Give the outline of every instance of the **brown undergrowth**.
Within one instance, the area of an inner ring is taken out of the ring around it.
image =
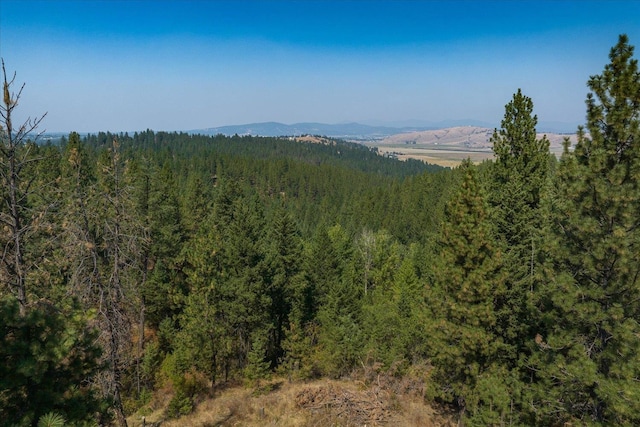
[[[322,427],[329,426],[340,427],[387,426],[428,427],[456,425],[454,417],[432,407],[424,400],[424,382],[410,377],[397,377],[379,373],[369,367],[353,374],[351,378],[338,380],[322,379],[304,382],[289,382],[285,379],[275,379],[258,387],[250,388],[240,385],[229,386],[198,402],[193,413],[176,419],[169,420],[165,419],[166,408],[171,396],[159,394],[146,409],[145,426],[158,425],[165,427],[219,427],[242,426]],[[137,414],[129,418],[129,426],[143,426],[142,415]]]

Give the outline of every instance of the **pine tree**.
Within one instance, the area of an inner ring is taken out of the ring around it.
[[[270,372],[270,363],[266,358],[267,348],[266,335],[261,331],[256,331],[251,338],[251,348],[247,354],[247,363],[244,372],[245,377],[248,381],[249,384],[259,388],[261,380],[268,379]]]
[[[431,340],[432,363],[434,368],[432,375],[434,395],[457,405],[460,411],[461,419],[484,425],[499,423],[509,408],[510,393],[508,377],[501,360],[504,352],[504,342],[496,331],[499,308],[495,303],[503,298],[505,287],[501,255],[495,244],[487,212],[486,197],[477,179],[475,168],[468,159],[460,167],[463,179],[459,189],[447,206],[445,217],[438,240],[438,255],[435,282],[429,291],[428,303],[435,314],[429,329]]]
[[[182,227],[188,236],[195,234],[199,227],[206,217],[208,212],[211,208],[210,203],[212,196],[211,191],[212,185],[195,174],[190,174],[184,188],[180,206],[180,216],[183,224]]]
[[[343,260],[336,251],[329,235],[329,231],[323,224],[316,228],[313,238],[307,248],[304,258],[304,271],[306,286],[303,297],[302,311],[301,316],[303,324],[313,321],[316,317],[320,307],[326,300],[327,293],[332,283],[340,278],[343,268]]]
[[[198,234],[185,246],[185,256],[188,264],[187,279],[191,291],[184,299],[184,306],[180,314],[180,329],[175,340],[176,353],[179,366],[185,371],[192,367],[209,376],[212,388],[216,386],[221,367],[227,367],[232,354],[228,338],[230,326],[225,315],[225,297],[221,283],[223,279],[221,275],[222,251],[223,246],[221,234],[216,225],[214,215],[210,215],[203,223]]]
[[[610,53],[610,62],[601,74],[590,77],[588,84],[591,91],[587,98],[587,130],[579,128],[576,148],[571,152],[567,142],[557,173],[554,196],[551,200],[551,221],[548,242],[549,265],[546,269],[546,298],[541,301],[540,313],[545,325],[534,340],[539,349],[532,359],[538,383],[535,411],[537,421],[556,425],[567,422],[601,425],[638,425],[640,421],[640,326],[640,263],[637,258],[640,250],[640,72],[627,37],[623,34]]]
[[[489,200],[491,208],[490,215],[504,253],[504,263],[506,276],[506,287],[497,321],[498,332],[509,349],[508,360],[508,369],[514,372],[530,350],[529,343],[536,325],[531,313],[531,306],[536,296],[534,292],[544,219],[541,204],[549,172],[549,142],[545,137],[538,139],[536,133],[537,116],[533,115],[533,101],[518,90],[506,107],[501,129],[495,131],[491,139],[496,159],[490,170],[490,182]]]
[[[402,355],[406,361],[415,361],[425,356],[425,343],[427,339],[424,333],[424,317],[427,312],[425,302],[425,295],[423,283],[419,278],[416,269],[418,246],[413,244],[409,249],[409,253],[403,260],[394,277],[392,301],[394,305],[393,309],[397,314],[401,325],[394,339],[397,348],[402,349]]]
[[[17,298],[0,298],[0,385],[0,425],[35,425],[39,418],[51,410],[64,415],[67,421],[79,425],[84,421],[92,421],[99,414],[106,416],[106,401],[98,397],[95,390],[88,385],[93,377],[105,368],[99,363],[100,349],[96,344],[97,331],[87,328],[88,318],[94,313],[84,313],[77,305],[63,311],[44,301],[39,301],[35,307],[31,306],[26,315],[20,315]]]
[[[97,324],[100,331],[100,343],[104,350],[103,356],[108,362],[109,369],[99,378],[103,392],[113,400],[118,425],[127,426],[123,405],[123,377],[130,364],[131,327],[135,303],[139,300],[139,284],[141,276],[141,254],[146,241],[144,230],[136,215],[131,190],[131,177],[120,152],[118,142],[114,140],[112,146],[100,154],[95,171],[91,168],[87,151],[76,133],[72,133],[64,152],[61,181],[62,203],[60,209],[64,217],[61,236],[62,245],[60,264],[64,265],[71,293],[82,301],[86,309],[98,309]]]
[[[268,274],[267,291],[270,299],[269,316],[273,324],[268,349],[271,366],[276,367],[283,355],[283,342],[292,320],[297,322],[300,328],[304,301],[304,283],[301,268],[302,245],[297,227],[289,213],[281,207],[275,211],[268,237],[269,243],[267,255]]]
[[[361,324],[362,310],[362,297],[364,290],[361,284],[360,275],[356,268],[357,263],[352,243],[348,236],[340,225],[336,225],[328,230],[330,248],[326,248],[334,256],[335,268],[333,272],[337,274],[326,277],[327,281],[322,284],[328,287],[322,290],[321,304],[318,311],[317,318],[320,325],[319,343],[320,349],[318,363],[324,367],[325,374],[339,376],[350,371],[361,357],[363,344],[363,336]]]
[[[537,139],[536,132],[537,116],[533,115],[533,102],[519,90],[505,107],[505,112],[501,130],[495,130],[491,140],[496,158],[491,171],[491,190],[489,194],[490,203],[493,209],[492,216],[496,224],[498,235],[505,243],[508,264],[513,265],[512,272],[514,285],[520,284],[526,277],[531,277],[539,241],[538,234],[542,227],[543,219],[539,211],[542,195],[549,169],[549,141],[545,138]]]
[[[405,360],[406,352],[406,336],[411,330],[409,320],[412,314],[412,305],[418,301],[405,301],[415,295],[407,295],[415,285],[415,279],[408,270],[414,269],[411,258],[405,256],[404,248],[395,241],[391,237],[385,230],[374,233],[364,230],[356,242],[359,258],[362,263],[363,279],[368,291],[363,300],[362,327],[367,340],[365,350],[367,357],[377,362],[382,362],[388,367],[395,363]],[[405,257],[405,263],[400,262]],[[405,265],[404,271],[400,265]]]
[[[200,228],[196,236],[187,248],[187,280],[191,288],[180,320],[181,330],[177,338],[178,346],[176,353],[186,369],[193,366],[209,374],[214,385],[219,371],[224,371],[226,381],[232,370],[241,371],[245,368],[249,351],[253,348],[255,358],[259,349],[267,350],[263,346],[274,326],[268,315],[272,300],[265,285],[266,280],[264,225],[262,208],[256,197],[242,194],[237,186],[231,183],[225,183],[217,197],[214,210]],[[259,346],[252,346],[254,341],[264,339]],[[259,334],[265,335],[258,339]]]
[[[152,325],[156,326],[165,318],[177,311],[177,300],[185,288],[181,254],[186,234],[182,226],[179,204],[175,186],[176,179],[168,164],[159,169],[151,159],[142,158],[139,162],[129,161],[134,177],[136,207],[137,215],[144,224],[144,228],[148,236],[148,242],[142,255],[143,272],[142,295],[145,311]]]
[[[95,299],[98,292],[96,284],[99,270],[99,255],[96,247],[98,239],[97,226],[92,217],[92,208],[95,202],[96,193],[95,188],[95,171],[91,164],[90,154],[76,132],[72,132],[69,136],[68,142],[64,145],[61,160],[60,192],[61,200],[59,209],[60,223],[60,242],[61,246],[58,256],[57,263],[62,266],[71,292],[74,296],[88,305]]]

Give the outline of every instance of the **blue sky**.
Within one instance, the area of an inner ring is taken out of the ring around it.
[[[633,45],[640,46],[640,1],[507,1],[236,1],[90,1],[28,1],[0,0],[0,53],[9,71],[17,71],[17,81],[26,83],[19,114],[32,116],[48,112],[42,126],[48,131],[81,131],[184,130],[263,121],[345,123],[426,123],[447,120],[477,120],[499,125],[505,106],[519,87],[532,99],[540,122],[584,123],[587,77],[601,72],[620,33],[628,34]]]

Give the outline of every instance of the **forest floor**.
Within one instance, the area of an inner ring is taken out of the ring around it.
[[[437,409],[428,404],[424,397],[423,387],[417,382],[407,379],[391,379],[386,376],[367,384],[360,380],[338,380],[322,379],[304,382],[290,382],[285,379],[275,379],[253,388],[240,385],[230,386],[216,392],[214,396],[205,398],[198,402],[193,413],[176,419],[166,420],[164,415],[171,396],[158,394],[146,408],[144,423],[140,412],[128,418],[129,426],[196,427],[230,426],[265,427],[269,426],[298,427],[343,427],[384,426],[429,427],[458,425],[454,417],[443,408]]]

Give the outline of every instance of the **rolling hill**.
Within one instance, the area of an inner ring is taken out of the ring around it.
[[[416,145],[437,147],[458,148],[468,150],[486,150],[490,151],[492,147],[490,140],[494,130],[489,128],[469,126],[460,126],[451,128],[406,132],[400,133],[383,138],[380,142],[381,145]],[[551,152],[561,151],[564,138],[569,137],[571,141],[575,143],[576,139],[575,134],[545,133],[538,133],[538,138],[542,138],[545,134],[550,143]]]

